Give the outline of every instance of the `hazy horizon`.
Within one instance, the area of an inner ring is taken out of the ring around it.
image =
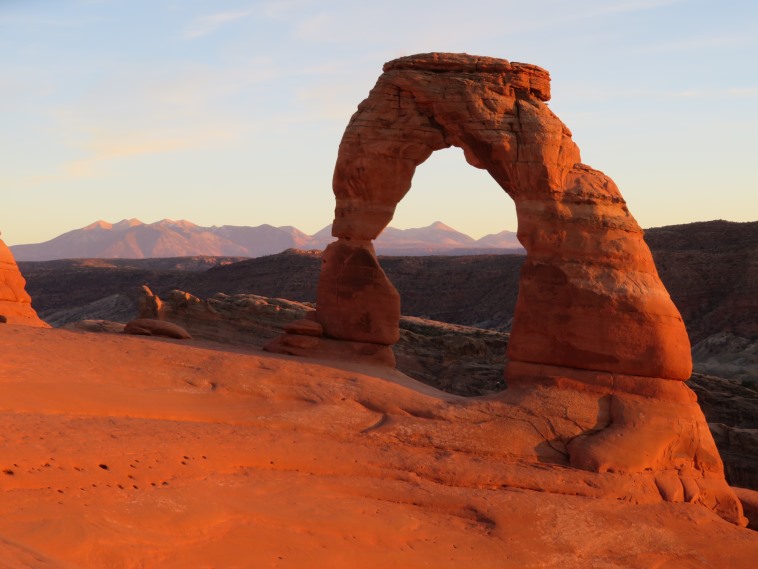
[[[639,225],[649,227],[710,220],[751,221],[758,218],[758,173],[753,167],[753,133],[758,124],[758,76],[749,68],[758,56],[758,5],[743,0],[715,4],[704,0],[597,0],[517,2],[385,2],[379,6],[333,0],[219,1],[32,0],[0,3],[0,23],[3,27],[0,102],[7,111],[0,139],[2,149],[0,231],[8,245],[43,242],[99,219],[187,219],[199,225],[292,225],[311,235],[331,222],[334,208],[331,180],[339,142],[349,118],[373,86],[385,61],[413,53],[436,51],[466,52],[537,64],[551,72],[553,98],[548,105],[572,131],[585,163],[608,174],[617,183]],[[515,206],[487,173],[467,165],[459,148],[436,152],[419,170],[391,225],[397,228],[425,227],[438,219],[473,238],[516,228]]]
[[[51,238],[41,242],[27,243],[12,243],[4,239],[3,240],[7,245],[13,247],[19,245],[30,245],[41,244],[60,236],[73,231],[85,230],[93,226],[103,223],[113,226],[126,222],[131,222],[135,225],[155,225],[164,222],[171,222],[179,224],[184,222],[188,222],[200,228],[219,228],[225,226],[231,226],[231,224],[203,225],[196,223],[192,220],[165,218],[148,222],[136,218],[111,220],[99,219],[80,227],[75,227],[69,228]],[[435,220],[430,223],[423,226],[403,227],[399,227],[392,223],[386,228],[403,230],[414,229],[425,229],[441,223],[451,230],[467,235],[475,239],[507,231],[515,234],[516,230],[506,228],[475,237],[450,225],[443,220]],[[244,226],[247,227],[258,227],[262,225],[268,225],[276,228],[293,227],[311,237],[325,229],[331,226],[331,221],[315,231],[304,231],[303,229],[292,224],[276,225],[266,223]],[[0,234],[0,238],[5,237]]]

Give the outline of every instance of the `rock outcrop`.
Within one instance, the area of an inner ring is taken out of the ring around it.
[[[333,181],[336,206],[332,234],[339,239],[325,249],[317,292],[316,320],[322,325],[325,338],[369,346],[390,346],[399,340],[400,297],[379,264],[372,243],[392,219],[396,206],[410,188],[415,168],[437,150],[458,145],[471,165],[487,170],[516,204],[519,238],[526,251],[508,351],[507,390],[498,397],[503,405],[517,407],[544,419],[546,429],[538,434],[554,452],[553,461],[583,470],[641,476],[657,488],[662,500],[702,503],[734,523],[745,525],[740,504],[725,482],[722,462],[694,394],[682,382],[691,376],[690,342],[680,315],[660,279],[642,233],[612,179],[582,163],[569,129],[544,104],[550,97],[549,74],[536,66],[462,54],[430,53],[387,62],[377,84],[350,120],[340,145]],[[267,347],[280,352],[290,333]],[[316,356],[320,347],[312,342],[309,347]]]
[[[389,345],[397,341],[399,297],[379,266],[371,243],[391,221],[397,204],[409,190],[415,168],[437,150],[454,145],[462,148],[469,164],[488,171],[515,203],[519,222],[518,235],[527,252],[521,278],[509,352],[510,360],[685,381],[691,374],[688,338],[681,318],[660,281],[642,233],[612,180],[582,163],[569,129],[545,106],[550,96],[549,73],[535,66],[461,54],[426,54],[402,58],[385,64],[384,73],[351,120],[342,139],[334,175],[336,206],[333,234],[339,240],[326,249],[317,295],[318,319],[329,338]]]
[[[154,294],[148,286],[142,286],[139,298],[139,318],[144,319],[153,319],[173,323],[187,330],[194,338],[236,345],[260,347],[281,334],[286,326],[296,321],[304,319],[315,310],[312,306],[283,299],[273,299],[251,294],[239,295],[230,295],[219,293],[207,299],[203,299],[181,290],[172,290],[163,300]]]
[[[126,323],[122,333],[135,335],[158,336],[176,339],[191,339],[191,335],[182,327],[172,323],[155,319],[136,319]]]
[[[4,316],[4,323],[20,324],[38,327],[48,327],[48,325],[40,319],[31,304],[31,298],[25,290],[25,281],[9,248],[0,239],[0,316]]]

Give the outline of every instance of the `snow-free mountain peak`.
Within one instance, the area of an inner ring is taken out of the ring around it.
[[[83,228],[71,231],[43,243],[11,246],[17,261],[38,261],[71,258],[150,258],[196,256],[224,256],[257,257],[278,253],[288,249],[323,249],[333,241],[330,224],[311,236],[292,226],[277,227],[267,224],[256,226],[221,226],[203,227],[186,220],[165,219],[148,224],[132,217],[113,224],[100,220]],[[497,252],[504,249],[505,240],[489,243],[479,242],[441,222],[437,221],[429,226],[404,230],[388,227],[375,242],[377,253],[388,255],[469,254],[473,252]]]
[[[101,230],[111,230],[113,226],[112,224],[103,220],[98,220],[88,225],[81,229],[82,231]]]
[[[193,223],[189,221],[185,220],[178,220],[164,219],[149,225],[155,227],[191,229],[204,229]]]
[[[124,219],[112,225],[112,229],[116,231],[122,231],[130,229],[130,228],[145,225],[143,222],[135,218],[129,219]]]

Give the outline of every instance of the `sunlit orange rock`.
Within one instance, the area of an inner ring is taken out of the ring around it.
[[[641,232],[614,183],[607,176],[581,163],[580,154],[568,128],[544,104],[550,97],[549,73],[535,66],[461,54],[433,53],[407,57],[386,63],[383,75],[349,122],[340,146],[333,181],[336,205],[333,233],[340,240],[331,248],[361,247],[361,268],[344,269],[343,255],[325,255],[318,297],[318,318],[329,337],[389,344],[400,313],[370,246],[361,244],[376,238],[392,219],[396,206],[410,188],[414,170],[436,150],[458,145],[471,165],[487,170],[516,204],[519,238],[527,252],[509,350],[511,360],[680,380],[691,376],[690,344],[681,318],[660,280]],[[383,293],[366,300],[370,287],[380,288]],[[345,312],[357,317],[346,321]],[[386,320],[376,326],[379,314]]]
[[[683,321],[659,278],[651,254],[615,183],[602,173],[583,164],[569,130],[545,105],[550,95],[549,74],[536,66],[462,54],[431,53],[406,57],[385,64],[383,74],[351,119],[341,142],[333,179],[336,206],[332,234],[339,239],[325,251],[317,295],[316,317],[325,335],[318,340],[381,347],[396,343],[400,310],[397,292],[382,271],[371,243],[392,219],[396,206],[410,188],[415,168],[437,150],[458,145],[471,165],[487,170],[516,205],[519,239],[528,253],[520,277],[518,298],[508,350],[507,390],[496,397],[502,406],[529,411],[537,437],[528,441],[520,452],[547,452],[541,460],[585,471],[617,474],[653,489],[663,501],[700,503],[737,525],[746,524],[740,503],[725,482],[722,463],[694,393],[681,382],[691,376],[690,344]],[[286,343],[297,348],[286,353],[335,358],[338,350],[327,351],[316,338],[289,333],[270,344],[279,352]],[[511,427],[500,434],[513,441],[521,439]]]
[[[160,336],[177,339],[191,339],[191,335],[183,328],[176,324],[156,319],[140,318],[128,322],[122,331],[126,334],[152,336]]]
[[[31,305],[31,298],[25,290],[26,282],[21,273],[9,248],[0,239],[0,314],[2,323],[20,324],[38,327],[50,327],[41,320]]]

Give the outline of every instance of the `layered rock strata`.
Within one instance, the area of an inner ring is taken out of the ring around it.
[[[25,289],[26,282],[21,273],[9,248],[0,239],[0,321],[4,323],[17,324],[39,327],[50,327],[40,319],[31,304],[31,298]]]
[[[373,346],[390,346],[399,340],[400,297],[380,267],[372,243],[393,218],[396,206],[410,189],[415,169],[435,151],[452,146],[460,147],[471,166],[487,170],[516,205],[519,239],[526,251],[508,350],[507,384],[512,387],[499,397],[503,404],[529,408],[532,401],[539,400],[532,412],[548,423],[541,444],[554,450],[554,461],[584,470],[651,476],[663,500],[701,503],[734,523],[745,525],[740,504],[724,480],[723,465],[693,393],[680,382],[689,379],[692,369],[689,340],[681,317],[659,277],[642,232],[612,179],[584,164],[568,129],[545,105],[550,98],[549,74],[536,66],[462,54],[429,53],[387,62],[378,82],[350,120],[341,142],[333,179],[336,206],[332,232],[337,239],[323,254],[315,317],[327,339]],[[288,336],[308,338],[313,356],[321,349],[310,337],[290,334],[268,348],[278,352]]]

